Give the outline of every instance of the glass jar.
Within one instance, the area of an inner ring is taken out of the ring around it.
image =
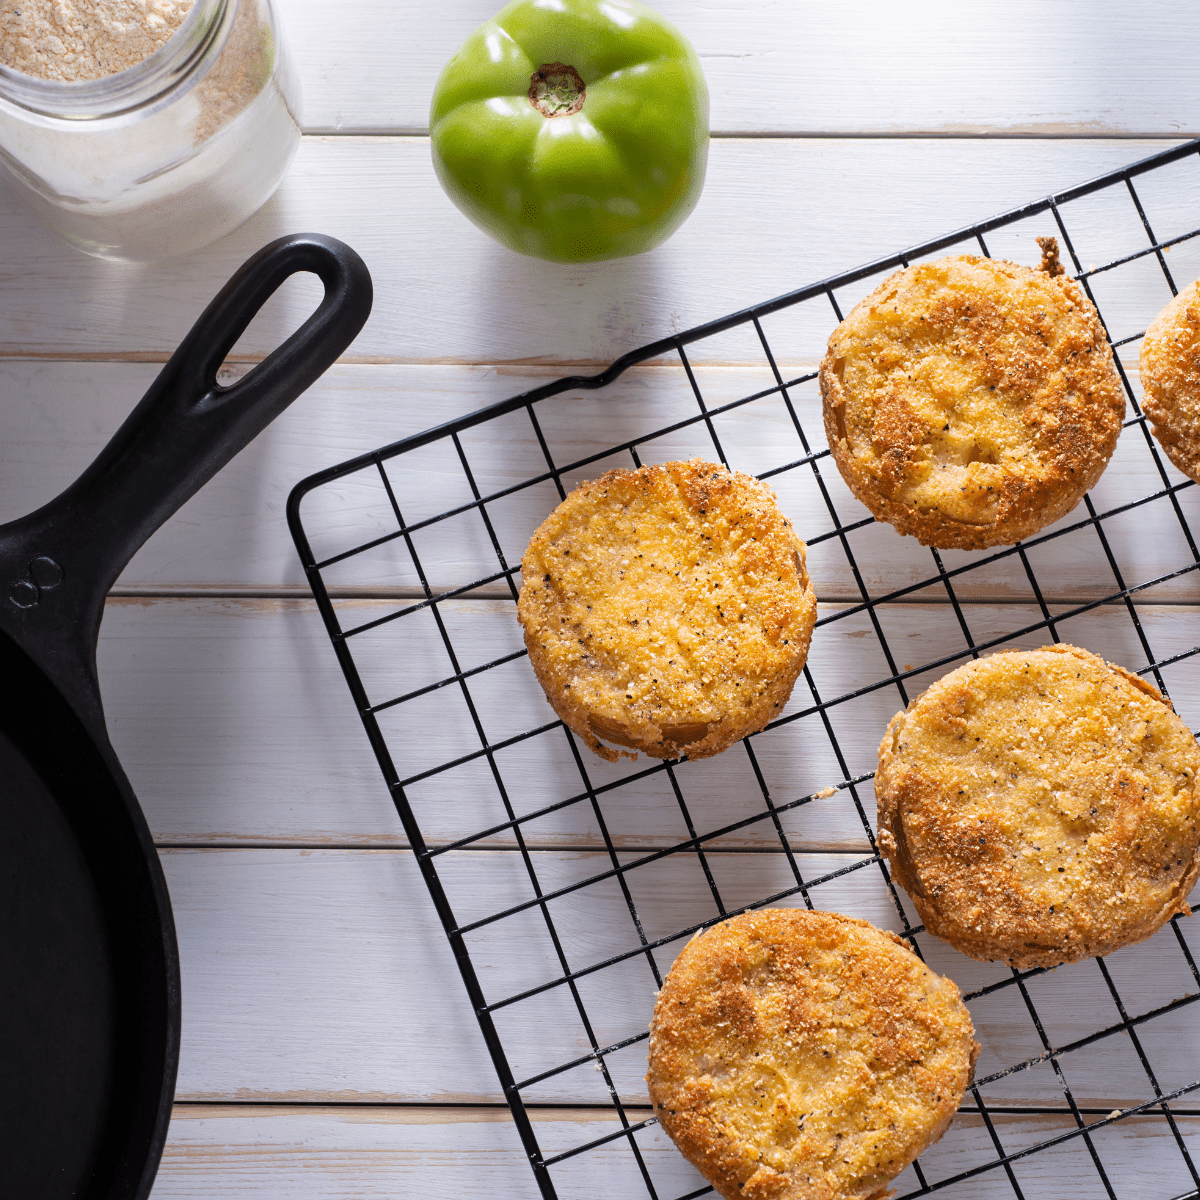
[[[0,160],[16,182],[15,189],[50,226],[80,249],[103,258],[143,261],[187,253],[217,240],[251,216],[273,194],[299,143],[299,86],[287,55],[271,0],[197,0],[174,35],[147,59],[117,74],[75,83],[35,78],[0,65]]]

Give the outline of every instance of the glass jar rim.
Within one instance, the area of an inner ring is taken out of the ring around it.
[[[43,117],[72,121],[86,121],[121,115],[153,103],[190,81],[196,70],[228,32],[230,22],[225,20],[231,7],[236,9],[236,0],[195,0],[179,28],[164,44],[140,62],[113,74],[89,80],[71,81],[44,79],[20,72],[0,63],[0,102],[5,101]]]

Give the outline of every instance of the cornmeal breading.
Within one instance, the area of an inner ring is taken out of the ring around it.
[[[1150,683],[1079,648],[1061,644],[1034,651],[1004,652],[970,663],[940,679],[892,720],[881,745],[876,786],[880,848],[929,930],[977,960],[1002,960],[1021,968],[1049,966],[1105,954],[1149,936],[1174,914],[1190,914],[1187,898],[1200,873],[1199,747],[1170,704]]]
[[[534,533],[522,563],[523,584],[518,608],[530,661],[553,709],[598,755],[618,757],[600,738],[662,758],[710,756],[761,727],[783,706],[804,663],[815,618],[815,598],[805,566],[805,548],[778,509],[771,489],[752,477],[697,460],[612,472],[573,491]]]
[[[1175,466],[1195,481],[1200,482],[1200,280],[1180,292],[1155,319],[1146,331],[1140,351],[1140,373],[1144,391],[1143,408],[1151,423],[1152,431]]]
[[[1016,542],[1069,512],[1099,477],[1115,448],[1125,410],[1124,395],[1099,318],[1078,283],[1054,271],[1056,247],[1049,246],[1042,271],[1002,261],[960,255],[920,264],[896,273],[853,309],[832,335],[820,371],[826,433],[834,457],[851,491],[878,517],[927,545],[973,549]]]
[[[852,1200],[883,1197],[885,1185],[947,1130],[970,1079],[978,1049],[969,1015],[955,983],[930,971],[900,939],[863,921],[833,913],[777,909],[747,913],[719,924],[687,944],[665,980],[651,1023],[648,1083],[657,1118],[684,1155],[727,1200]]]

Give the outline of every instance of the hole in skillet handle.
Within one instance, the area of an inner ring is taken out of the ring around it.
[[[219,387],[229,388],[250,374],[272,349],[278,346],[316,310],[325,293],[324,286],[314,274],[299,272],[286,279],[252,319],[217,370],[216,381]]]
[[[259,432],[329,367],[357,335],[372,309],[372,282],[364,263],[352,249],[335,239],[315,234],[300,234],[283,237],[263,248],[240,268],[203,313],[162,372],[178,361],[183,375],[204,383],[205,397],[195,397],[199,408],[234,402],[240,410],[257,409],[266,403],[271,410],[258,413]],[[305,272],[316,275],[324,287],[324,295],[315,312],[273,352],[228,385],[219,384],[217,376],[250,326],[290,279]]]

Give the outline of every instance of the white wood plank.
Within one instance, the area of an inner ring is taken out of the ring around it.
[[[251,1196],[274,1200],[316,1200],[346,1196],[454,1196],[469,1200],[504,1200],[536,1194],[533,1178],[507,1113],[465,1109],[312,1108],[294,1109],[266,1106],[185,1105],[175,1108],[165,1153],[153,1193],[154,1198]],[[1118,1195],[1168,1197],[1192,1186],[1185,1163],[1162,1119],[1133,1117],[1092,1133],[1100,1159]],[[562,1163],[552,1174],[560,1196],[607,1200],[629,1200],[648,1194],[626,1139],[621,1139]],[[1057,1197],[1101,1187],[1100,1180],[1079,1138],[1021,1160],[1015,1168],[1026,1195]],[[927,1178],[936,1182],[995,1159],[994,1145],[980,1117],[958,1116],[947,1136],[920,1159]],[[700,1187],[700,1181],[656,1125],[635,1136],[659,1196],[674,1197]],[[612,1119],[585,1110],[551,1109],[532,1112],[535,1135],[542,1146],[579,1145],[609,1133]],[[1033,1145],[1070,1130],[1070,1118],[1000,1115],[994,1118],[996,1132],[1005,1148]],[[945,1193],[957,1200],[1006,1200],[1014,1194],[1002,1170],[992,1170]],[[1194,1145],[1199,1133],[1196,1118],[1178,1120],[1184,1140]],[[900,1195],[916,1189],[917,1180],[911,1168],[895,1182]]]
[[[636,442],[640,462],[719,456],[716,443],[733,468],[768,475],[784,510],[810,545],[809,565],[820,600],[861,599],[856,569],[873,597],[916,586],[938,574],[935,556],[911,538],[901,538],[887,525],[871,524],[848,535],[849,557],[835,527],[870,520],[870,513],[850,493],[829,458],[818,464],[824,492],[808,464],[789,470],[807,454],[783,399],[776,393],[712,418],[711,435],[681,366],[633,370],[603,392],[558,396],[538,408],[537,423],[566,489],[613,466],[632,467],[634,459],[627,451],[605,454],[613,444]],[[1159,499],[1106,520],[1103,533],[1119,567],[1120,580],[1106,564],[1104,544],[1093,526],[1077,527],[1089,517],[1084,504],[1045,531],[1074,531],[1029,549],[1046,597],[1102,597],[1161,577],[1196,561],[1186,530],[1196,523],[1200,493],[1164,462],[1139,425],[1126,429],[1108,469],[1090,496],[1099,513],[1115,512],[1153,495]],[[464,433],[462,443],[479,493],[492,496],[542,476],[544,481],[489,503],[486,511],[507,565],[518,564],[531,534],[559,500],[537,433],[526,414],[519,412]],[[322,575],[328,588],[391,585],[419,589],[422,572],[434,587],[492,577],[502,569],[488,529],[475,510],[413,534],[415,557],[399,538],[331,565]],[[300,510],[317,561],[348,553],[398,530],[390,498],[374,466],[310,493]],[[388,462],[388,477],[406,523],[414,524],[473,502],[473,493],[452,442],[444,440]],[[1032,600],[1035,596],[1020,556],[1011,553],[955,579],[956,593],[969,599]],[[714,409],[775,387],[767,367],[716,368],[701,364],[693,373],[709,407]],[[825,450],[818,386],[811,380],[788,391],[791,404],[812,450]],[[1198,595],[1193,574],[1170,580],[1142,599],[1191,601]],[[988,559],[986,554],[951,551],[940,557],[954,571]],[[688,422],[674,433],[655,437],[657,430]],[[1168,486],[1183,488],[1175,502],[1164,494]]]
[[[741,0],[699,5],[682,0],[658,0],[653,6],[686,33],[700,55],[711,95],[711,128],[718,133],[836,134],[895,133],[1078,135],[1168,133],[1200,130],[1200,93],[1188,48],[1200,37],[1200,14],[1187,4],[1163,4],[1134,12],[1125,5],[1097,7],[1082,0],[1046,5],[1024,0],[998,7],[978,0],[897,6],[862,0],[832,6]],[[470,0],[434,10],[416,0],[360,0],[338,21],[320,0],[281,0],[281,15],[302,76],[306,129],[326,131],[425,131],[436,76],[472,30],[502,7],[499,0]]]
[[[293,1109],[256,1106],[176,1106],[165,1151],[152,1194],[155,1200],[212,1196],[294,1197],[298,1200],[352,1196],[457,1196],[467,1200],[533,1195],[533,1177],[507,1112],[462,1109],[314,1108]],[[564,1113],[560,1119],[567,1130],[589,1130],[596,1122],[583,1115]]]
[[[109,602],[99,646],[100,673],[110,736],[158,840],[169,842],[271,842],[403,844],[402,830],[314,604],[296,601],[174,601],[129,599]]]
[[[255,217],[212,249],[169,263],[130,268],[83,257],[42,227],[7,194],[0,193],[0,244],[5,245],[4,288],[0,290],[0,355],[159,357],[168,354],[235,267],[272,237],[309,228],[344,238],[362,254],[376,279],[375,312],[350,352],[359,359],[474,362],[604,362],[648,342],[911,246],[1156,152],[1169,143],[1131,140],[1040,141],[731,139],[713,142],[707,186],[694,214],[668,243],[646,256],[593,265],[564,267],[514,255],[474,228],[446,199],[433,173],[425,138],[306,138],[280,191]],[[1103,201],[1063,210],[1086,265],[1146,244],[1146,235],[1124,188]],[[1200,183],[1200,160],[1190,159],[1150,192],[1148,208],[1159,237],[1193,228]],[[314,305],[320,288],[307,277],[290,282],[242,341],[239,352],[254,356],[271,350]],[[1114,304],[1133,287],[1131,322],[1151,317],[1170,294],[1153,276],[1139,289],[1125,279],[1141,279],[1139,267],[1120,273]],[[1042,220],[988,242],[992,252],[1036,262],[1033,235],[1054,231]],[[815,328],[793,330],[784,358],[817,356],[829,332],[829,314],[823,308]],[[737,340],[696,347],[694,357],[729,361]],[[1181,268],[1186,279],[1200,272],[1195,265]]]
[[[133,590],[309,591],[283,515],[288,491],[298,479],[335,463],[555,378],[555,368],[430,365],[341,365],[334,368],[149,541],[121,576],[120,586]],[[0,519],[13,519],[51,499],[80,473],[154,378],[154,364],[9,361],[0,361]],[[540,404],[538,420],[556,463],[565,466],[596,456],[615,443],[638,439],[642,461],[717,455],[682,367],[638,367],[601,393],[574,393]],[[317,558],[339,554],[397,529],[391,503],[374,468],[312,492],[301,509]],[[771,477],[782,504],[810,545],[809,565],[821,600],[855,600],[862,594],[811,469],[805,466]],[[1125,584],[1137,586],[1195,561],[1170,500],[1163,498],[1104,523]],[[723,451],[733,467],[755,473],[771,472],[802,457],[803,447],[780,397],[772,395],[713,418]],[[546,473],[546,461],[530,420],[522,412],[464,433],[462,442],[478,486],[486,496]],[[406,520],[417,521],[472,501],[469,484],[451,444],[443,442],[392,461],[388,470]],[[495,574],[499,565],[483,522],[469,513],[414,536],[426,577],[437,590]],[[1047,598],[1102,598],[1119,588],[1094,529],[1087,528],[1029,552]],[[863,581],[875,597],[917,584],[937,573],[931,552],[886,526],[871,525],[848,536]],[[1163,481],[1140,427],[1130,427],[1091,498],[1102,513],[1163,491]],[[336,591],[373,594],[419,589],[420,578],[402,540],[329,568],[325,584]],[[518,563],[530,535],[559,499],[548,480],[488,506],[508,564]],[[1034,599],[1023,564],[1013,555],[955,579],[956,594],[968,599],[1028,601]],[[767,367],[700,365],[694,373],[711,408],[774,386]],[[838,519],[848,525],[869,517],[826,456],[819,466]],[[817,389],[811,381],[790,391],[791,402],[814,449],[825,447]],[[1200,530],[1200,491],[1167,465],[1181,511],[1194,530]],[[1141,599],[1190,602],[1198,597],[1194,573],[1168,581]],[[564,487],[634,460],[624,453],[563,471]],[[949,551],[942,558],[952,570],[987,556]],[[659,429],[689,418],[694,423],[672,435],[646,440]],[[1058,524],[1065,529],[1087,516],[1082,506]]]
[[[290,487],[307,474],[532,386],[536,373],[501,368],[338,366],[320,380],[154,537],[121,577],[121,585],[136,587],[298,588],[309,594],[283,512]],[[161,369],[156,363],[0,362],[0,522],[14,519],[50,500],[78,476],[128,414]],[[224,370],[221,380],[231,383],[245,368]]]
[[[173,850],[162,853],[180,941],[183,985],[183,1038],[177,1096],[186,1101],[496,1102],[503,1098],[412,852],[372,850]],[[516,1079],[528,1079],[645,1032],[657,985],[619,883],[610,877],[551,899],[548,905],[562,959],[536,906],[464,935],[486,1001],[492,1004],[561,978],[565,960],[592,1028],[589,1036],[569,991],[561,984],[495,1011],[496,1024]],[[686,940],[675,935],[719,913],[704,872],[694,856],[676,855],[628,867],[624,876],[646,940],[669,939],[653,951],[654,964],[664,973]],[[458,851],[434,860],[455,919],[465,925],[533,899],[522,855],[509,851]],[[1119,1013],[1096,963],[1088,960],[1032,979],[1025,985],[1053,1047],[1063,1046],[1118,1023]],[[878,867],[853,855],[797,855],[795,861],[815,906],[899,929],[899,916]],[[1118,1033],[1060,1057],[1062,1072],[1079,1105],[1108,1111],[1154,1095],[1128,1035]],[[1200,990],[1170,927],[1148,941],[1110,956],[1107,965],[1130,1015],[1140,1015]],[[1020,992],[1010,984],[969,1002],[982,1050],[977,1071],[980,1080],[1039,1056],[1043,1047]],[[1194,1006],[1188,1004],[1138,1026],[1136,1035],[1163,1092],[1190,1085],[1200,1076]],[[704,860],[727,911],[796,887],[796,875],[783,854],[713,853]],[[523,1089],[528,1102],[608,1105],[611,1099],[604,1079],[590,1060]],[[1063,1087],[1048,1062],[981,1085],[989,1104],[1061,1104]],[[605,854],[544,851],[532,855],[543,895],[585,882],[610,867]],[[1011,977],[1003,965],[974,963],[927,934],[918,939],[927,961],[969,993]],[[605,1067],[624,1102],[644,1103],[645,1039],[605,1055]],[[1194,954],[1200,951],[1200,928],[1188,920],[1180,924]],[[782,903],[804,903],[794,891]]]
[[[169,843],[265,843],[404,845],[402,830],[314,604],[300,601],[142,599],[110,600],[101,634],[99,661],[110,734],[158,839]],[[580,801],[522,826],[527,842],[540,847],[603,846],[598,819],[562,728],[499,752],[496,772],[517,815],[579,797]],[[671,846],[689,836],[670,780],[662,770],[637,780],[651,760],[608,764],[584,749],[581,757],[608,833],[617,847]],[[720,840],[723,847],[779,847],[746,748],[739,746],[717,757],[677,768],[673,774],[700,834],[746,819],[753,822]],[[471,754],[480,744],[459,689],[450,686],[379,715],[398,770],[406,776]],[[506,821],[500,789],[484,757],[409,787],[410,798],[428,843],[442,845]],[[361,674],[373,703],[446,678],[451,670],[441,641],[428,616],[402,619],[356,640]],[[753,737],[754,757],[776,805],[789,805],[845,778],[818,713]],[[870,620],[861,612],[823,625],[814,638],[808,665],[820,697],[830,701],[888,675]],[[899,667],[919,672],[906,686],[910,698],[951,666],[922,670],[923,665],[965,652],[965,638],[946,605],[894,605],[876,610]],[[486,731],[496,740],[555,721],[523,657],[469,682]],[[463,666],[469,669],[521,648],[511,602],[457,601],[440,607]],[[879,739],[902,698],[891,684],[828,710],[850,777],[874,770]],[[845,791],[786,811],[780,822],[791,844],[802,849],[861,850],[867,845],[858,811]],[[1135,669],[1146,665],[1144,653],[1124,606],[1104,606],[1056,626],[1058,635]],[[1141,610],[1142,629],[1157,659],[1185,653],[1200,643],[1200,609],[1149,605]],[[1041,613],[1031,606],[968,605],[963,612],[973,637],[982,644],[1038,622]],[[1200,681],[1191,658],[1163,672],[1176,706],[1192,728],[1200,728]],[[387,602],[357,601],[340,604],[345,621],[365,622],[393,609]],[[813,693],[801,680],[787,711],[811,707]],[[504,829],[481,844],[512,847],[515,835]],[[868,818],[875,819],[870,783],[858,789]],[[1052,639],[1044,629],[1012,643],[1033,646]],[[846,610],[822,605],[823,618]]]

